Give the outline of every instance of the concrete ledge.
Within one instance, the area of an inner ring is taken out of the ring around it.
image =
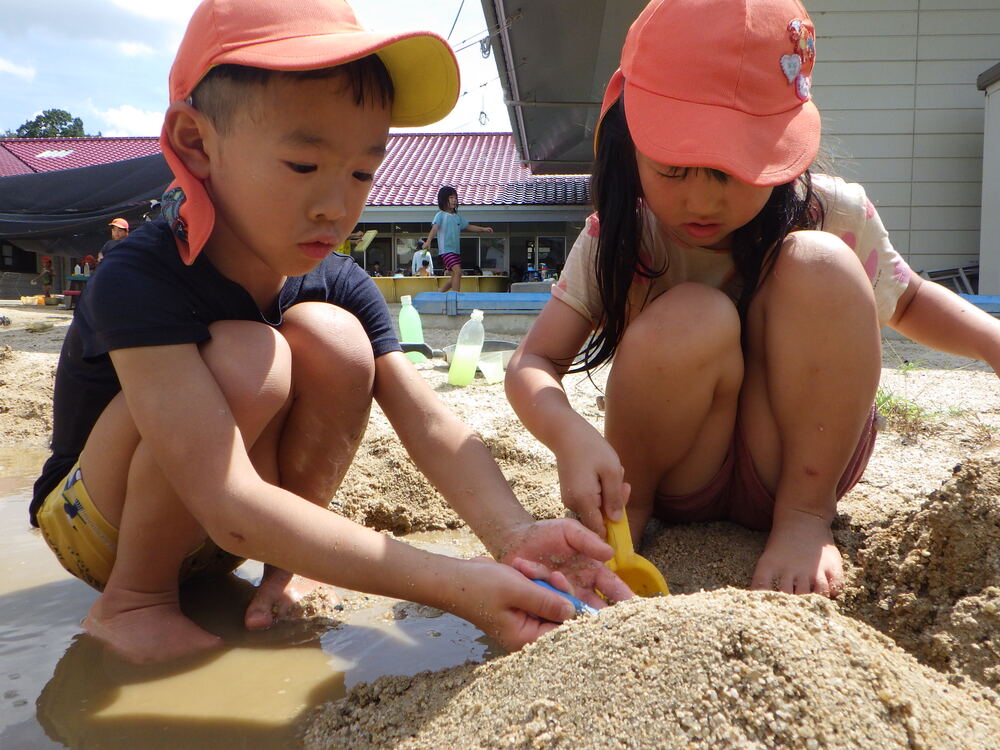
[[[494,315],[537,315],[552,296],[550,294],[512,293],[500,293],[428,292],[417,295],[413,300],[413,305],[422,316],[426,314],[467,317],[475,309],[479,309],[486,313]]]
[[[515,282],[510,285],[510,293],[543,293],[550,294],[555,280],[547,280],[544,281]]]
[[[1000,316],[1000,295],[978,295],[960,294],[959,296],[984,311],[996,317]]]

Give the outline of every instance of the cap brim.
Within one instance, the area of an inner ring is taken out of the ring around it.
[[[458,64],[453,51],[445,40],[433,33],[422,31],[401,32],[392,34],[362,31],[283,39],[230,50],[216,56],[211,64],[236,64],[284,71],[316,69],[338,65],[376,53],[388,69],[395,91],[390,125],[400,127],[413,127],[431,124],[441,119],[451,111],[458,99],[460,82]]]
[[[624,81],[624,102],[629,131],[637,149],[653,161],[676,167],[706,167],[720,170],[752,185],[771,186],[787,183],[802,174],[814,161],[820,141],[820,115],[812,100],[785,112],[764,116],[754,115],[725,107],[677,100],[648,92]]]

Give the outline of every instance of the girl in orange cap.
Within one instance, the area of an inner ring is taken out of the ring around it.
[[[879,327],[885,324],[926,345],[1000,366],[1000,323],[941,286],[922,281],[896,252],[862,186],[809,172],[820,142],[820,117],[809,95],[816,51],[814,26],[798,0],[653,0],[629,29],[618,69],[607,87],[595,147],[592,193],[597,210],[576,242],[550,301],[510,362],[506,386],[511,403],[530,431],[556,453],[564,503],[600,534],[604,516],[620,520],[626,500],[633,538],[638,541],[651,515],[669,523],[724,519],[771,532],[751,579],[753,588],[835,596],[843,585],[842,561],[830,531],[839,498],[860,479],[876,439],[873,403],[881,368]],[[571,408],[560,381],[565,372],[591,369],[609,361],[604,436]]]

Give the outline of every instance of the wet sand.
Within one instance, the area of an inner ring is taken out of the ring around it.
[[[97,594],[62,570],[38,533],[27,524],[27,508],[32,478],[46,455],[39,449],[0,448],[0,587],[0,749],[39,750],[64,747],[109,750],[214,750],[237,747],[252,750],[283,750],[298,746],[303,722],[315,706],[343,697],[352,686],[387,674],[406,675],[487,658],[499,652],[476,628],[453,616],[418,605],[342,591],[343,607],[324,611],[301,623],[280,623],[265,633],[247,633],[241,617],[262,567],[256,562],[243,565],[235,576],[185,587],[183,607],[198,623],[223,637],[227,647],[205,659],[156,668],[137,668],[108,655],[78,624]],[[447,554],[479,554],[482,547],[465,531],[414,534],[410,543]]]

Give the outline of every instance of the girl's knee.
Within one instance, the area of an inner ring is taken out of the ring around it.
[[[733,301],[721,291],[703,284],[687,282],[674,287],[651,302],[630,322],[622,338],[621,348],[640,347],[651,354],[659,351],[664,358],[675,360],[686,352],[698,357],[740,350],[741,321]]]
[[[200,345],[200,353],[221,389],[238,420],[250,411],[274,414],[285,405],[290,395],[292,359],[290,349],[282,336],[270,326],[249,321],[224,320],[215,322],[208,327],[212,338]]]
[[[325,387],[335,383],[339,388],[362,389],[370,393],[374,382],[374,356],[370,340],[361,322],[351,313],[334,305],[322,302],[299,303],[286,311],[280,331],[289,345],[293,361],[293,378],[297,387],[313,385]]]
[[[811,299],[846,299],[855,300],[869,298],[874,302],[874,296],[870,282],[859,259],[852,249],[835,235],[821,231],[799,231],[791,234],[785,239],[766,284]]]

